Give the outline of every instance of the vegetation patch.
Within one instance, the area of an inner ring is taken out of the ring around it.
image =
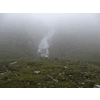
[[[88,88],[99,87],[100,83],[100,66],[99,68],[100,63],[99,62],[85,61],[76,61],[78,60],[73,61],[65,59],[64,60],[56,59],[25,59],[23,60],[11,60],[1,61],[0,64],[0,88]]]

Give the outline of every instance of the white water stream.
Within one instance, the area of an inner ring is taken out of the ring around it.
[[[41,57],[49,57],[49,53],[50,55],[49,50],[49,46],[50,48],[49,42],[55,31],[54,30],[50,30],[52,31],[48,32],[48,34],[44,37],[40,43],[37,53],[40,53],[41,55]]]

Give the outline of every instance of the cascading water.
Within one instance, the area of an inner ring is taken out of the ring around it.
[[[49,41],[53,35],[55,31],[53,30],[51,30],[42,40],[40,43],[37,53],[40,53],[41,55],[41,57],[49,57],[49,50],[50,44],[49,46]]]

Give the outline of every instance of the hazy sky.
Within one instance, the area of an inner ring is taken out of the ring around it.
[[[67,32],[67,33],[78,31],[80,32],[84,30],[85,33],[86,31],[88,35],[88,31],[92,31],[91,30],[94,32],[98,32],[96,31],[100,32],[100,14],[94,13],[4,13],[0,13],[0,27],[3,27],[1,28],[0,29],[1,30],[6,30],[4,31],[8,30],[13,29],[21,30],[22,27],[22,30],[27,30],[29,33],[30,29],[32,33],[32,28],[34,32],[34,29],[42,30],[40,29],[48,30],[48,31],[53,29],[54,30],[66,30]]]

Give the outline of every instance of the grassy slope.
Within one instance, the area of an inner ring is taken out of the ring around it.
[[[94,87],[94,85],[99,84],[100,84],[100,80],[99,82],[100,76],[100,63],[96,62],[91,62],[73,61],[69,60],[51,59],[44,59],[40,60],[35,59],[31,60],[27,59],[25,60],[12,60],[2,61],[0,62],[1,66],[0,68],[1,72],[0,79],[0,87],[7,88],[12,88],[10,87],[17,88],[26,88],[24,87],[31,88],[45,88],[43,87],[52,88],[75,88],[82,87],[87,88]],[[9,63],[16,61],[18,63],[12,65]],[[37,70],[41,72],[38,74],[37,74],[33,72]]]

